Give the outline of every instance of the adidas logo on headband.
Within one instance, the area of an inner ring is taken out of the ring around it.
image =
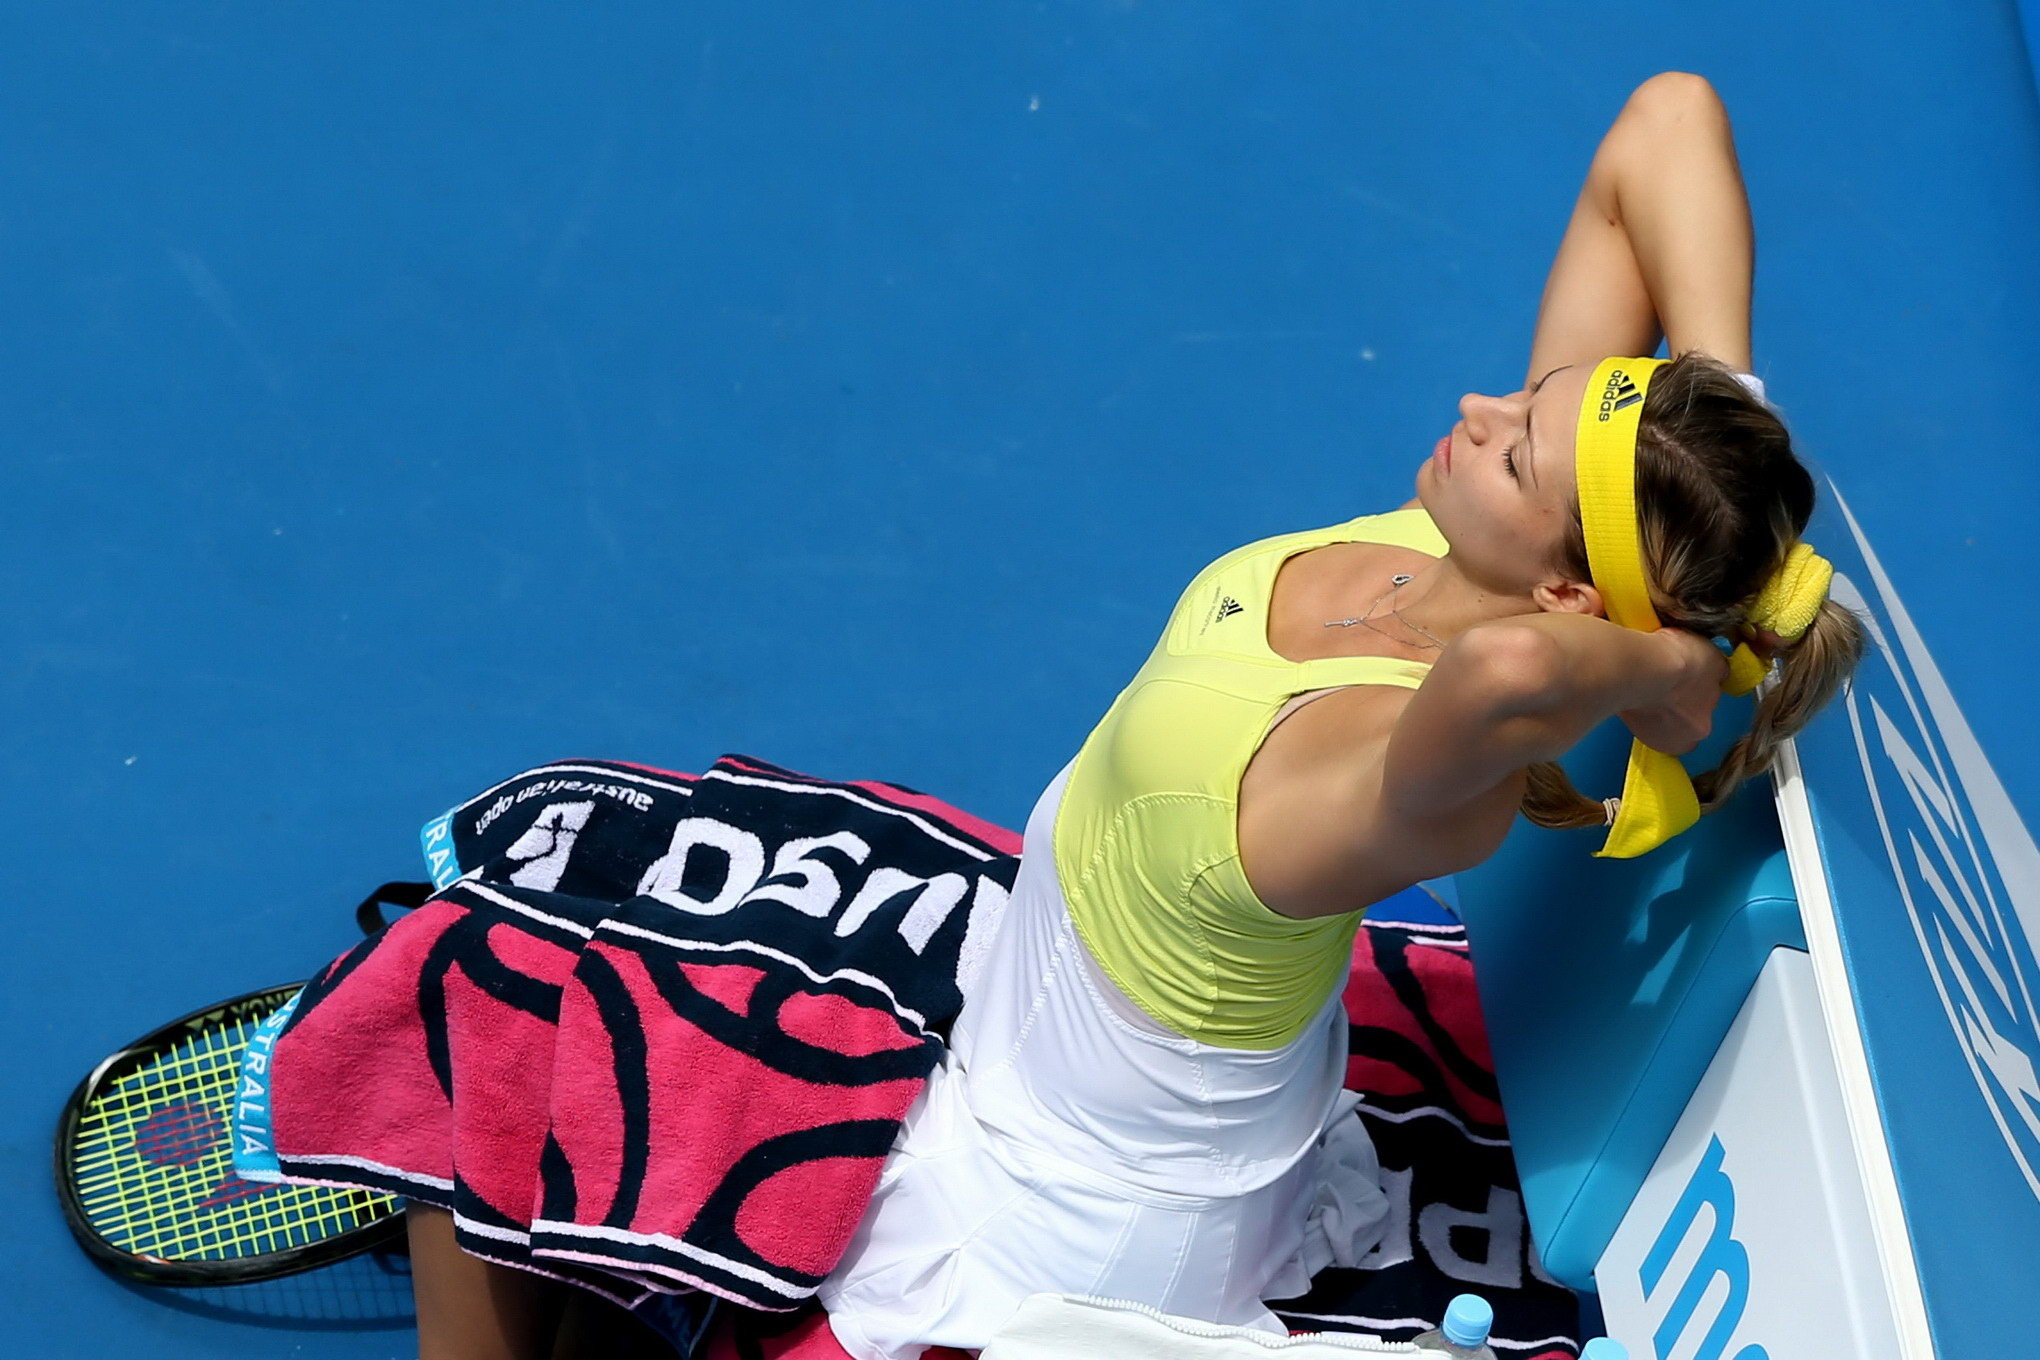
[[[1618,368],[1609,373],[1595,417],[1598,423],[1607,421],[1614,412],[1622,410],[1642,400],[1642,394],[1624,371]]]

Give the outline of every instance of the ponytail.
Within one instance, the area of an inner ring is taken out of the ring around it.
[[[1702,813],[1715,811],[1744,780],[1770,770],[1779,744],[1798,733],[1823,706],[1832,699],[1858,663],[1866,645],[1867,633],[1855,614],[1831,599],[1825,601],[1804,634],[1781,650],[1776,676],[1760,692],[1750,731],[1732,745],[1716,768],[1693,778]]]
[[[1575,787],[1562,767],[1555,762],[1541,762],[1527,767],[1528,784],[1520,805],[1521,814],[1537,826],[1553,829],[1579,829],[1608,825],[1606,805],[1586,797]]]

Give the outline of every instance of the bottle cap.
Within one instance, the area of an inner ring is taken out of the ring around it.
[[[1580,1360],[1628,1360],[1628,1352],[1621,1343],[1609,1337],[1600,1337],[1588,1340],[1580,1356]]]
[[[1449,1303],[1441,1329],[1444,1338],[1453,1345],[1466,1348],[1474,1348],[1485,1344],[1494,1319],[1491,1305],[1477,1294],[1461,1294],[1453,1297]]]

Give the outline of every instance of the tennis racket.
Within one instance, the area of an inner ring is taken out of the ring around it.
[[[354,1189],[251,1182],[235,1174],[230,1141],[231,1117],[244,1051],[254,1030],[291,1000],[302,983],[257,990],[185,1015],[144,1035],[101,1062],[73,1093],[60,1116],[55,1149],[56,1186],[68,1226],[90,1257],[119,1274],[157,1285],[194,1286],[250,1282],[301,1272],[360,1253],[397,1237],[402,1232],[401,1199]],[[388,884],[357,908],[357,920],[370,932],[382,926],[379,902],[415,907],[425,898],[426,885]]]

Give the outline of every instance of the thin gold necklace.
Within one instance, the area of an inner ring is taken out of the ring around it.
[[[1341,620],[1327,620],[1323,626],[1349,627],[1357,623],[1368,627],[1373,631],[1409,646],[1424,648],[1441,648],[1446,644],[1427,630],[1409,620],[1401,614],[1395,603],[1391,601],[1390,612],[1407,627],[1429,639],[1430,643],[1414,643],[1401,639],[1395,639],[1393,635],[1377,627],[1365,615]],[[1392,578],[1393,583],[1390,591],[1377,598],[1365,613],[1372,614],[1373,610],[1392,595],[1398,595],[1401,587],[1414,578],[1408,574],[1398,574]]]

